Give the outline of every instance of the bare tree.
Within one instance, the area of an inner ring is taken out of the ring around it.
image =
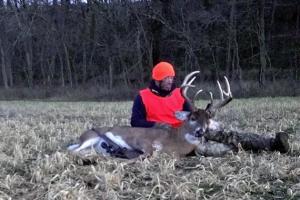
[[[239,49],[237,38],[237,19],[236,8],[237,4],[236,0],[232,0],[229,2],[230,8],[230,13],[228,27],[228,37],[227,46],[226,67],[226,74],[231,76],[231,80],[237,78],[240,82],[242,79],[242,72],[240,64]]]
[[[4,87],[7,89],[9,88],[8,83],[8,81],[6,69],[6,62],[5,60],[6,58],[4,50],[1,39],[0,37],[0,47],[1,63],[1,69]]]
[[[265,16],[264,12],[265,0],[260,0],[262,1],[258,1],[258,9],[257,16],[258,14],[257,34],[259,45],[259,51],[260,63],[259,78],[259,82],[260,86],[264,86],[265,84],[266,79],[265,75],[266,77],[267,54],[266,44],[265,37],[265,19],[264,21]]]
[[[5,10],[4,3],[2,4],[0,4],[0,9],[3,9],[3,12],[1,13],[0,26],[1,27],[0,32],[0,52],[1,68],[3,83],[4,87],[7,89],[13,86],[13,80],[11,66],[11,62],[12,56],[11,58],[12,45],[8,40],[8,33],[6,21],[7,15],[8,12],[5,12]]]

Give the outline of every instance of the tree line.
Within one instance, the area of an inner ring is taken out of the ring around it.
[[[175,65],[177,74],[181,77],[193,70],[200,69],[202,73],[201,80],[214,80],[225,74],[232,80],[239,82],[253,80],[263,88],[268,81],[275,81],[283,79],[299,81],[300,47],[300,4],[298,0],[173,0],[142,0],[138,1],[122,0],[87,0],[87,2],[64,0],[60,1],[36,0],[0,0],[0,85],[7,89],[18,87],[67,87],[75,88],[81,85],[97,84],[110,89],[121,85],[127,88],[143,86],[149,81],[152,66],[161,60],[167,60]]]

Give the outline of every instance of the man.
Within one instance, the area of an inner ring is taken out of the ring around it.
[[[182,122],[176,119],[173,112],[181,110],[192,111],[189,105],[181,95],[180,89],[175,86],[175,72],[173,66],[167,62],[161,62],[154,66],[152,73],[152,80],[149,87],[140,91],[136,98],[135,98],[132,110],[131,122],[131,126],[136,127],[149,127],[170,129],[171,127],[175,128],[181,126]],[[240,144],[245,150],[250,150],[256,152],[261,150],[278,151],[285,153],[289,150],[288,135],[283,132],[276,133],[276,137],[274,138],[251,133],[240,133],[232,131],[228,132],[221,131],[217,132],[213,132],[209,131],[204,134],[202,138],[203,143],[199,145],[195,152],[197,155],[214,156],[220,156],[230,151],[237,151]]]
[[[175,82],[175,72],[173,67],[170,63],[166,62],[160,62],[153,68],[152,73],[152,80],[149,87],[140,91],[136,98],[135,98],[132,110],[131,122],[131,126],[136,127],[153,127],[162,128],[179,127],[183,123],[174,117],[174,112],[180,110],[191,111],[189,105],[181,95],[180,89],[176,87]]]

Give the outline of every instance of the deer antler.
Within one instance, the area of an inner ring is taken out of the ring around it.
[[[210,104],[207,106],[206,111],[208,112],[212,115],[214,115],[217,109],[219,109],[229,103],[232,99],[233,98],[232,95],[229,82],[226,76],[224,76],[226,87],[226,91],[223,90],[219,81],[217,81],[218,86],[220,95],[220,101],[214,105],[213,96],[212,92],[210,92]],[[225,98],[224,100],[224,96],[225,94]]]
[[[192,109],[193,110],[197,109],[196,108],[194,104],[194,100],[198,94],[202,92],[204,90],[201,90],[201,89],[196,92],[192,100],[187,96],[187,92],[190,87],[195,87],[195,85],[192,85],[192,84],[196,77],[196,74],[200,73],[200,71],[194,71],[185,76],[185,77],[180,88],[181,88],[181,93],[184,98],[190,105]]]

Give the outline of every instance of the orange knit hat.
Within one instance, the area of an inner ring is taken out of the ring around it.
[[[161,62],[154,66],[154,67],[152,71],[152,79],[159,81],[160,81],[169,76],[175,77],[173,76],[175,76],[175,72],[173,67],[172,64],[171,64],[167,62]]]

